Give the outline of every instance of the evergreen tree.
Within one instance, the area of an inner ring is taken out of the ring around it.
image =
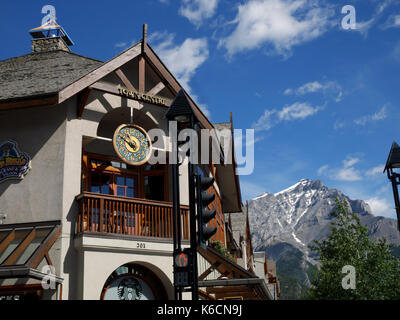
[[[385,239],[377,241],[371,241],[368,236],[368,228],[361,225],[359,217],[355,214],[349,211],[349,206],[346,200],[336,199],[336,210],[330,214],[335,218],[331,224],[331,232],[328,240],[316,241],[314,246],[310,246],[311,250],[316,251],[320,257],[320,266],[316,270],[314,280],[308,294],[307,299],[346,300],[387,300],[400,299],[400,260],[395,258],[391,253],[390,248]],[[352,266],[355,274],[355,289],[347,287],[352,285],[351,276]],[[350,265],[350,269],[345,268]]]

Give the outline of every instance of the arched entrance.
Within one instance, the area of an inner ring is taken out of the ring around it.
[[[101,295],[101,300],[167,300],[168,298],[166,291],[161,281],[157,275],[149,269],[141,265],[130,263],[119,267],[108,278],[103,288]]]

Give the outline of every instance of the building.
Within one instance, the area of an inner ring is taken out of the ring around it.
[[[227,234],[229,238],[227,242],[227,249],[236,259],[236,263],[240,265],[240,266],[264,281],[270,295],[270,299],[276,300],[280,298],[279,281],[276,272],[276,266],[274,261],[267,259],[265,252],[255,252],[253,248],[251,236],[251,227],[249,223],[247,205],[242,207],[242,211],[238,212],[225,214],[225,218],[228,230]]]
[[[147,42],[147,29],[145,25],[142,40],[106,63],[70,52],[72,41],[62,27],[52,21],[32,31],[32,52],[22,56],[0,61],[0,213],[2,218],[0,228],[0,299],[89,299],[130,300],[174,299],[172,248],[172,173],[170,164],[150,164],[147,159],[133,164],[123,161],[117,155],[116,133],[122,124],[136,124],[140,129],[144,140],[132,140],[121,143],[133,150],[142,150],[146,132],[157,128],[169,133],[169,124],[164,115],[182,87]],[[247,299],[270,299],[263,280],[211,247],[199,248],[199,273],[201,298],[206,299],[229,299],[229,288],[242,286]],[[216,198],[212,206],[218,211],[212,223],[218,230],[210,243],[217,241],[224,249],[231,234],[226,228],[225,214],[242,210],[239,182],[234,163],[230,165],[209,164],[202,167],[203,175],[215,177],[216,182],[212,188]],[[180,196],[183,245],[189,246],[189,209],[187,164],[180,166]],[[215,128],[187,94],[186,96],[202,127],[210,130]],[[168,157],[169,143],[168,139],[155,151]],[[209,289],[217,286],[223,289],[221,293]]]

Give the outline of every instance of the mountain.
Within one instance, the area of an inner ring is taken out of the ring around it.
[[[318,257],[307,247],[315,241],[328,237],[330,230],[330,223],[332,219],[330,213],[335,207],[335,198],[347,199],[352,211],[358,215],[362,224],[368,226],[371,238],[377,239],[385,237],[387,242],[395,245],[393,252],[397,252],[400,245],[400,233],[397,229],[397,222],[393,219],[375,216],[372,214],[370,206],[364,200],[352,200],[337,189],[328,188],[319,180],[315,181],[304,179],[289,188],[274,194],[267,193],[248,201],[248,212],[252,235],[253,246],[258,251],[266,251],[268,257],[276,261],[278,273],[281,277],[282,298],[297,299],[307,290],[311,281],[313,265],[318,264]]]

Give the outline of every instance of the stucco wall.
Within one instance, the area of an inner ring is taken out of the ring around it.
[[[151,270],[156,274],[166,290],[169,299],[173,299],[173,285],[172,244],[164,242],[143,241],[139,239],[132,240],[128,239],[107,238],[83,236],[75,239],[75,247],[80,254],[80,258],[79,263],[81,272],[84,276],[82,280],[82,284],[79,288],[77,299],[94,300],[98,300],[108,277],[119,267],[125,264],[130,263],[139,264]],[[137,249],[137,243],[146,245],[144,249]]]
[[[16,180],[10,180],[0,183],[0,211],[8,215],[4,224],[24,223],[38,221],[60,220],[62,216],[61,204],[62,202],[63,180],[64,147],[66,124],[65,125],[66,112],[64,104],[57,106],[5,111],[0,113],[0,143],[6,140],[12,140],[17,142],[19,149],[31,157],[31,169],[22,181]]]

